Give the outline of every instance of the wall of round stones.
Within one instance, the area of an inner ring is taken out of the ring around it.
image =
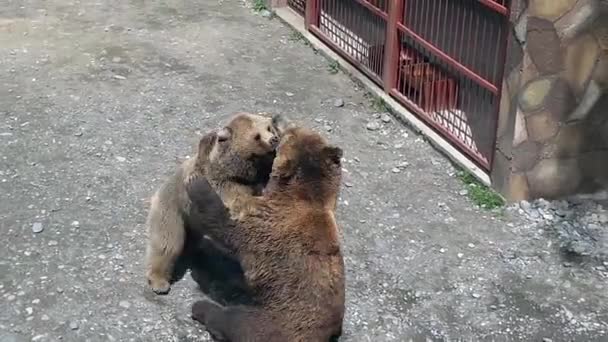
[[[515,0],[512,6],[511,18],[513,26],[510,39],[502,91],[498,130],[497,149],[492,175],[496,188],[512,200],[519,200],[535,198],[556,198],[577,193],[592,192],[608,188],[608,13],[605,0]]]

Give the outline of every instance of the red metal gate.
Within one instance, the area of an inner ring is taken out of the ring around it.
[[[304,7],[307,28],[412,111],[486,170],[491,167],[496,137],[496,129],[508,29],[508,8],[510,0],[306,0],[304,6],[296,7],[304,1],[289,0],[290,7],[300,10]]]

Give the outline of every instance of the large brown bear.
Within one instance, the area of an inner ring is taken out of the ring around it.
[[[192,310],[193,318],[202,323],[216,339],[231,341],[288,342],[326,342],[340,335],[345,307],[344,266],[334,214],[341,181],[341,148],[331,146],[318,134],[305,128],[291,127],[286,130],[279,146],[270,179],[262,197],[243,197],[228,211],[205,179],[192,180],[187,188],[194,210],[198,210],[202,217],[213,217],[213,221],[207,221],[214,241],[220,241],[240,262],[247,284],[251,289],[256,305],[244,306],[223,306],[209,299],[194,303]]]

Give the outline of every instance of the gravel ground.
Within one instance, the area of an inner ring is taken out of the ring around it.
[[[347,313],[343,341],[551,341],[606,341],[608,337],[608,300],[606,258],[606,211],[592,201],[522,203],[500,213],[479,209],[463,195],[465,187],[456,177],[454,167],[419,136],[369,107],[370,100],[347,76],[328,72],[328,62],[300,41],[281,22],[254,13],[240,1],[129,0],[4,0],[0,8],[0,228],[0,341],[209,341],[206,332],[189,318],[190,305],[202,295],[189,275],[175,285],[169,296],[157,297],[146,290],[142,262],[145,243],[146,199],[185,155],[190,154],[200,133],[216,127],[232,113],[238,110],[280,112],[322,131],[345,150],[345,178],[338,219],[344,230],[344,247],[347,270]]]

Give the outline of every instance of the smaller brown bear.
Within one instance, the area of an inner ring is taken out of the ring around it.
[[[220,241],[234,253],[244,271],[245,279],[255,298],[255,305],[243,305],[223,306],[209,299],[194,303],[192,310],[193,318],[202,323],[216,339],[237,342],[326,342],[341,335],[345,301],[344,264],[339,242],[338,229],[334,214],[340,186],[342,149],[330,145],[318,134],[305,128],[293,127],[286,130],[277,151],[270,180],[261,197],[242,197],[229,211],[204,179],[195,180],[187,186],[194,210],[198,210],[203,217],[214,217],[209,222],[215,241]]]
[[[205,231],[205,220],[199,216],[192,220],[190,210],[191,202],[185,187],[192,179],[205,178],[229,208],[238,196],[257,194],[267,181],[271,170],[272,161],[275,155],[275,149],[281,136],[276,127],[282,120],[281,116],[268,117],[246,113],[237,113],[220,131],[210,133],[201,138],[196,156],[183,162],[174,175],[168,179],[152,197],[147,220],[149,239],[146,255],[147,273],[148,283],[156,294],[168,294],[176,260],[184,253],[187,241],[201,239]]]

